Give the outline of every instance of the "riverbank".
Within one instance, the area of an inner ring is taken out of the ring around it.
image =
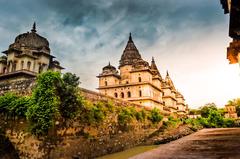
[[[167,128],[164,128],[164,126],[157,131],[150,135],[145,141],[144,145],[155,145],[164,144],[178,139],[191,134],[197,131],[198,130],[193,130],[191,126],[184,124],[186,125],[180,124],[176,125],[178,126],[171,126]]]
[[[164,144],[181,138],[185,136],[189,135],[193,133],[198,130],[192,129],[192,127],[190,126],[185,124],[184,126],[182,123],[178,123],[175,125],[164,126],[147,137],[142,144],[133,148],[120,152],[103,156],[98,158],[99,159],[126,159],[137,155],[151,150],[159,147],[160,144]]]
[[[166,159],[179,158],[183,159],[196,158],[207,158],[209,159],[224,158],[239,159],[240,153],[239,149],[240,145],[240,128],[210,128],[206,129],[203,129],[197,132],[170,143],[161,145],[157,148],[149,151],[145,153],[132,157],[131,159],[155,159],[162,158]]]

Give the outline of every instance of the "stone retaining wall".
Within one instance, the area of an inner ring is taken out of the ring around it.
[[[160,127],[162,123],[154,127],[150,122],[143,122],[134,121],[128,124],[127,127],[120,126],[117,121],[117,114],[110,113],[104,121],[95,125],[84,125],[77,119],[70,121],[60,121],[50,130],[49,135],[42,138],[38,138],[29,133],[28,130],[29,125],[25,119],[17,119],[13,120],[7,119],[2,115],[0,115],[0,128],[5,130],[6,135],[15,147],[19,154],[20,158],[42,159],[43,158],[61,159],[84,158],[93,158],[133,147],[142,143],[146,138]],[[95,102],[104,101],[102,102],[110,101],[117,107],[127,107],[132,106],[138,109],[143,108],[143,106],[110,97],[82,88],[80,88],[81,95],[88,100]],[[1,94],[10,91],[25,95],[31,94],[31,91],[34,86],[34,80],[27,80],[23,81],[19,81],[15,83],[8,83],[0,85]],[[166,112],[162,114],[169,115]]]

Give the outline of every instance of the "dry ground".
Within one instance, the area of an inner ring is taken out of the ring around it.
[[[191,135],[187,136],[175,141],[162,145],[155,149],[133,157],[130,159],[203,159],[201,158],[208,159],[240,159],[240,128],[220,128],[216,129],[204,129]]]

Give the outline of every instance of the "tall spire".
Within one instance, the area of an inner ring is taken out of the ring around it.
[[[152,63],[155,63],[154,57],[152,57]]]
[[[130,31],[129,37],[129,41],[127,42],[133,42],[131,34],[131,33]]]
[[[157,75],[162,79],[161,75],[159,71],[155,62],[154,57],[152,57],[151,66],[150,67],[154,75]]]
[[[142,61],[142,60],[141,56],[132,39],[132,36],[130,32],[129,37],[129,39],[125,48],[121,57],[120,61],[120,65],[119,67],[127,65],[132,65],[137,62]]]
[[[169,76],[169,73],[167,69],[167,73],[166,76]]]
[[[36,28],[36,23],[34,21],[33,26],[31,31],[35,33],[36,31],[37,33]]]

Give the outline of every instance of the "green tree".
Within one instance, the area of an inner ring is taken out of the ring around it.
[[[36,84],[36,88],[33,91],[31,102],[31,105],[28,110],[26,115],[31,124],[31,130],[33,134],[39,135],[43,135],[48,133],[49,128],[53,126],[54,122],[54,121],[59,115],[58,106],[59,108],[60,101],[58,96],[56,95],[57,93],[56,89],[58,84],[62,83],[60,73],[56,72],[48,71],[47,72],[40,74],[37,78]]]
[[[62,78],[62,82],[58,87],[58,94],[60,98],[61,104],[59,105],[59,109],[61,116],[68,119],[68,118],[72,118],[76,116],[79,112],[79,111],[82,106],[82,99],[80,95],[78,93],[79,78],[75,74],[69,73],[65,73]]]
[[[209,111],[209,115],[207,119],[209,126],[210,127],[223,127],[224,122],[223,117],[219,111],[212,109]]]
[[[209,115],[211,110],[217,110],[217,107],[215,103],[209,103],[200,108],[200,112],[202,117],[207,118]]]

